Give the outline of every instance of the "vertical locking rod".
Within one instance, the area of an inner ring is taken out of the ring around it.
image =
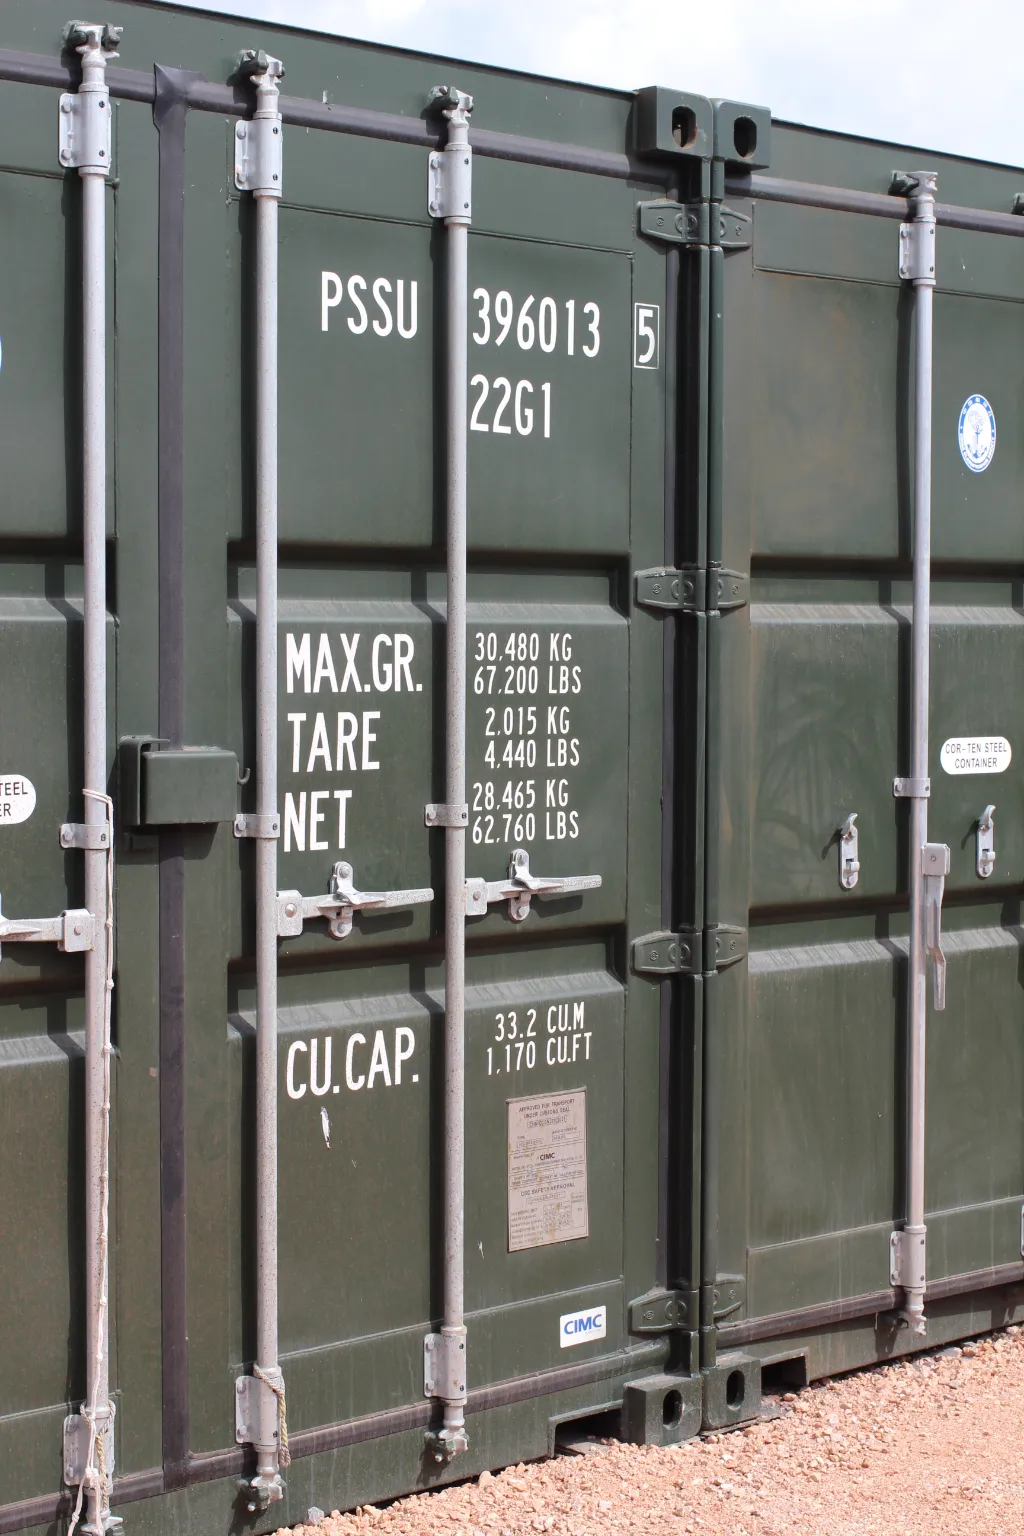
[[[471,151],[468,135],[472,98],[450,87],[437,87],[429,101],[449,122],[445,151],[431,156],[428,211],[445,222],[447,270],[446,443],[447,603],[446,610],[446,799],[449,806],[460,807],[466,802],[466,716],[468,269],[468,231],[471,220]],[[466,825],[445,826],[444,1225],[443,1320],[441,1335],[445,1355],[454,1367],[445,1372],[441,1395],[444,1403],[443,1430],[434,1438],[435,1454],[443,1460],[465,1449],[466,1337],[464,1315],[465,1056],[465,925]]]
[[[914,284],[914,496],[910,791],[910,954],[908,992],[908,1138],[906,1208],[901,1251],[907,1258],[901,1274],[905,1320],[914,1333],[925,1334],[925,1187],[926,997],[927,936],[923,852],[928,839],[928,739],[930,636],[933,294],[935,286],[936,173],[920,172],[894,178],[893,188],[908,196],[913,221],[900,227],[900,276]]]
[[[110,827],[107,793],[106,650],[106,181],[110,168],[112,138],[106,68],[120,40],[121,29],[73,21],[66,29],[64,41],[81,55],[81,84],[76,95],[65,94],[60,101],[60,161],[78,170],[82,197],[83,542],[84,758],[84,818],[87,826]],[[110,1101],[112,916],[108,902],[109,834],[105,845],[85,848],[85,902],[95,921],[95,942],[85,957],[85,985],[86,1395],[80,1414],[88,1435],[72,1526],[78,1522],[85,1492],[87,1500],[86,1530],[100,1536],[116,1521],[109,1508],[113,1445],[109,1376],[109,1135]]]
[[[282,122],[279,104],[279,82],[284,72],[280,60],[249,51],[239,58],[239,73],[250,77],[256,89],[256,110],[252,121],[235,125],[235,184],[254,195],[256,219],[255,365],[256,552],[257,570],[256,662],[256,957],[257,1005],[256,1058],[256,1355],[249,1434],[257,1454],[256,1475],[248,1482],[255,1507],[262,1508],[283,1497],[280,1469],[288,1463],[284,1386],[278,1355],[277,863],[278,793],[277,772],[278,396],[278,206],[282,189]]]

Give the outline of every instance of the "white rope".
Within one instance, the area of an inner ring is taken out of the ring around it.
[[[103,1061],[103,1129],[99,1176],[100,1190],[100,1224],[98,1250],[96,1336],[92,1343],[97,1388],[103,1374],[108,1303],[109,1201],[109,1145],[111,1094],[111,1028],[114,954],[113,935],[113,871],[114,815],[111,797],[96,791],[84,789],[83,796],[103,803],[107,816],[106,909],[104,922],[106,954],[102,1057]],[[93,1402],[82,1404],[81,1415],[89,1427],[89,1439],[85,1465],[67,1535],[73,1536],[81,1517],[86,1489],[95,1489],[97,1496],[97,1522],[102,1532],[109,1509],[110,1479],[106,1463],[105,1434],[96,1433],[101,1407],[94,1392]],[[106,1404],[111,1438],[116,1410],[112,1400]]]

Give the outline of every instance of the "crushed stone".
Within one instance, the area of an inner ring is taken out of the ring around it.
[[[1024,1330],[1013,1326],[1004,1332],[765,1399],[766,1417],[736,1432],[712,1435],[671,1448],[638,1447],[613,1441],[597,1442],[603,1454],[573,1455],[514,1467],[435,1492],[412,1495],[382,1509],[367,1507],[348,1514],[335,1511],[315,1525],[294,1528],[299,1536],[535,1536],[603,1536],[634,1531],[649,1536],[777,1536],[814,1531],[815,1536],[1020,1536],[1024,1522]]]

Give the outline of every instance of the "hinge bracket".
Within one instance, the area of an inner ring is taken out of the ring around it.
[[[635,601],[638,606],[654,609],[696,613],[704,611],[706,595],[706,572],[702,567],[693,566],[678,569],[663,566],[635,572]]]
[[[628,1311],[628,1331],[635,1335],[659,1334],[671,1331],[696,1331],[698,1324],[698,1309],[699,1297],[697,1291],[665,1291],[656,1289],[630,1303]]]
[[[684,204],[662,199],[638,204],[638,219],[639,233],[648,238],[679,245],[708,246],[709,222],[708,205],[704,203]]]
[[[688,613],[728,611],[744,606],[748,602],[749,578],[743,573],[716,567],[685,566],[680,568],[656,567],[635,572],[635,602],[639,607]]]
[[[707,604],[709,611],[728,611],[745,606],[748,602],[749,580],[747,574],[718,567],[710,567],[708,571]]]
[[[723,204],[715,204],[712,210],[711,244],[719,247],[724,250],[739,250],[751,248],[753,241],[753,222],[750,215],[741,213]]]
[[[746,1298],[746,1282],[744,1276],[732,1274],[717,1274],[713,1285],[702,1285],[700,1293],[700,1309],[702,1326],[709,1327],[716,1325],[742,1308]]]
[[[677,932],[655,932],[634,940],[632,948],[632,968],[635,973],[657,976],[682,975],[695,976],[725,969],[743,959],[747,952],[747,931],[743,928],[719,923],[702,930],[681,930]]]
[[[632,968],[634,973],[658,976],[679,975],[700,975],[703,969],[703,935],[701,931],[684,930],[677,933],[664,931],[649,934],[634,940],[632,948]]]

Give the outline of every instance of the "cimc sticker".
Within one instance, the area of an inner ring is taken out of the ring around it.
[[[559,1318],[559,1341],[562,1348],[570,1347],[606,1337],[606,1307],[602,1306],[564,1315]]]

